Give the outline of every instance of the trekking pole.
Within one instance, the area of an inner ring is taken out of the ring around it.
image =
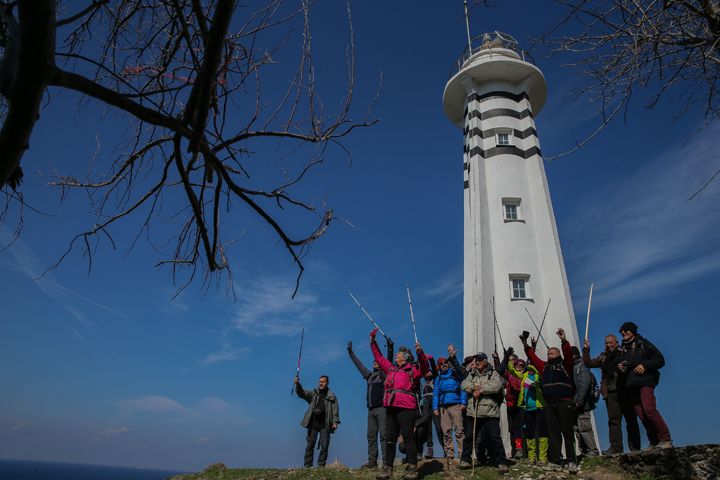
[[[473,422],[473,439],[472,462],[472,475],[474,475],[476,459],[477,458],[476,437],[476,431],[477,413],[478,415],[477,408],[477,398],[473,397],[474,408],[475,412],[475,416]]]
[[[504,344],[502,337],[502,336],[496,316],[494,299],[494,295],[491,299],[491,304],[493,311],[494,326],[496,327],[498,336],[499,336],[500,341],[503,352],[505,351]],[[496,343],[495,346],[496,348]]]
[[[296,376],[299,380],[301,361],[302,352],[304,340],[304,328],[303,326],[301,333],[301,338],[300,347],[297,366]],[[291,396],[292,396],[295,390],[295,385],[293,382],[293,386],[291,390]]]
[[[544,325],[549,308],[551,300],[551,298],[549,298],[548,301],[543,317],[543,318],[540,325],[540,328],[541,330]]]
[[[594,283],[591,283],[590,291],[589,296],[586,321],[585,337],[585,341],[589,340],[588,339],[589,331],[589,324],[592,298]]]
[[[387,340],[388,338],[384,333],[383,331],[370,315],[367,311],[359,302],[351,292],[348,292],[351,297],[355,302],[357,305],[368,318],[370,321],[386,339]]]
[[[546,347],[546,349],[549,348],[547,343],[543,337],[541,331],[540,333],[540,329],[534,320],[526,306],[525,309],[535,328],[538,329],[538,336],[540,340],[541,338]]]
[[[415,342],[417,344],[419,343],[416,330],[416,326],[412,304],[411,296],[410,293],[409,286],[406,285],[408,299],[410,311],[411,319],[413,330]]]

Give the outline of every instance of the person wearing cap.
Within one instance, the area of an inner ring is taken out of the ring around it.
[[[508,469],[500,428],[500,404],[502,400],[502,379],[496,370],[490,365],[486,354],[481,352],[474,356],[467,375],[462,383],[462,390],[468,394],[467,407],[467,425],[470,426],[470,431],[466,433],[467,437],[475,439],[476,446],[482,445],[487,452],[489,459],[497,466],[500,473],[507,473]],[[471,466],[472,447],[470,449],[463,451],[462,460],[460,465],[463,469]]]
[[[622,421],[624,417],[626,423],[628,447],[631,452],[640,450],[640,432],[635,411],[629,401],[621,402],[621,398],[626,394],[624,386],[617,383],[617,366],[621,361],[622,352],[620,351],[617,337],[613,334],[607,334],[605,338],[605,350],[592,359],[590,353],[590,341],[585,339],[583,351],[583,362],[590,368],[600,368],[601,372],[600,391],[606,405],[608,420],[608,435],[610,445],[608,449],[603,451],[603,455],[619,454],[624,452],[623,444]]]
[[[541,360],[536,354],[534,348],[527,344],[528,332],[523,332],[520,338],[524,346],[525,353],[542,378],[542,391],[545,402],[545,414],[548,433],[548,459],[554,468],[559,468],[562,463],[562,445],[564,440],[568,470],[572,473],[577,473],[578,469],[575,450],[574,433],[577,411],[573,400],[575,393],[572,377],[573,371],[573,356],[563,328],[559,328],[556,332],[561,341],[562,351],[556,347],[549,347],[547,353],[547,361]]]
[[[385,408],[383,405],[385,374],[376,362],[373,362],[373,367],[372,371],[365,367],[365,366],[355,354],[353,350],[352,342],[348,342],[347,348],[349,356],[356,367],[367,383],[366,398],[366,403],[368,411],[367,422],[368,460],[361,468],[377,468],[378,464],[378,444],[377,440],[379,434],[380,440],[380,450],[384,449],[385,439]],[[387,359],[392,361],[394,344],[390,338],[387,338]]]
[[[511,448],[511,453],[512,457],[518,459],[524,457],[522,424],[522,409],[519,405],[518,400],[522,386],[521,379],[510,373],[508,366],[519,359],[511,346],[505,351],[502,362],[500,362],[497,352],[492,353],[495,367],[501,377],[505,379],[505,401],[507,416],[507,427],[510,434]]]
[[[659,412],[656,405],[655,388],[659,384],[660,370],[665,364],[664,356],[656,346],[639,334],[637,325],[632,322],[626,322],[619,328],[622,336],[622,352],[621,361],[618,365],[618,375],[617,380],[627,391],[623,401],[633,407],[637,416],[644,425],[651,448],[672,448],[673,444],[668,426]]]
[[[527,365],[524,359],[518,358],[513,362],[508,362],[508,369],[511,375],[520,380],[521,387],[516,404],[523,410],[523,419],[522,426],[528,452],[528,458],[531,463],[535,463],[539,460],[542,465],[548,462],[548,439],[544,408],[544,402],[541,385],[542,385],[541,377],[537,369],[532,365]]]
[[[458,458],[462,457],[464,432],[463,415],[467,401],[467,394],[460,387],[462,380],[458,371],[452,368],[450,363],[445,357],[438,357],[438,364],[439,374],[435,381],[432,406],[434,415],[439,416],[444,437],[444,450],[446,458],[454,459],[453,430],[457,444]]]
[[[380,480],[386,480],[392,477],[398,437],[402,433],[406,450],[408,463],[404,478],[408,480],[415,480],[418,474],[417,469],[417,449],[414,437],[415,422],[418,414],[418,399],[415,392],[419,389],[419,381],[429,370],[428,362],[419,342],[415,346],[418,357],[417,365],[412,363],[412,355],[401,347],[396,355],[394,364],[384,358],[375,339],[378,329],[374,329],[370,334],[370,346],[375,360],[386,375],[383,403],[386,409],[386,439],[383,471],[375,477]]]

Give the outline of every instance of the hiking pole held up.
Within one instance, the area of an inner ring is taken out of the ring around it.
[[[388,337],[387,336],[367,311],[359,302],[351,292],[348,292],[350,296],[354,301],[357,305],[368,318],[370,321],[386,339],[387,341]]]
[[[525,311],[526,311],[531,321],[534,326],[538,331],[538,338],[542,340],[545,345],[547,350],[549,348],[547,343],[542,335],[541,331],[541,327],[538,327],[532,316],[527,308],[528,307],[525,307]]]
[[[551,300],[551,298],[549,298],[540,326],[540,330],[543,327],[546,319],[550,304]]]
[[[301,361],[302,352],[304,340],[304,328],[303,326],[301,333],[301,338],[300,347],[297,366],[296,376],[299,380]],[[291,390],[291,395],[292,397],[294,390],[295,392],[295,384],[293,384],[293,386]]]
[[[591,307],[593,291],[594,283],[591,283],[590,291],[589,296],[587,312],[586,321],[585,337],[585,341],[589,340],[588,339],[589,331],[589,324]]]
[[[493,312],[494,325],[497,331],[497,335],[499,336],[500,342],[504,353],[505,351],[504,344],[499,326],[499,324],[496,317],[495,305],[494,300],[494,295],[491,299],[491,304]],[[495,342],[495,352],[496,350],[496,340]]]
[[[419,344],[416,330],[416,326],[412,304],[411,296],[410,293],[409,286],[406,285],[408,299],[410,311],[411,319],[413,330],[415,342],[417,344]]]

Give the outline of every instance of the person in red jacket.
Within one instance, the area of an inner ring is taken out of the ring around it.
[[[572,348],[566,337],[564,330],[560,328],[556,332],[561,341],[562,351],[555,347],[549,347],[547,354],[547,361],[542,360],[535,354],[535,349],[527,344],[529,333],[524,331],[520,337],[529,360],[538,371],[543,379],[542,386],[542,391],[545,402],[545,412],[548,434],[548,462],[557,468],[562,462],[561,446],[564,439],[565,445],[565,454],[568,464],[568,470],[572,473],[577,473],[577,467],[574,440],[574,427],[577,417],[577,410],[573,400],[575,390],[572,379],[573,369],[573,361]]]
[[[386,373],[385,390],[383,403],[386,408],[386,447],[383,470],[376,478],[380,480],[391,479],[398,437],[401,433],[404,440],[408,464],[405,479],[412,480],[417,479],[417,447],[414,440],[414,429],[419,406],[416,394],[419,390],[420,379],[429,371],[428,361],[419,343],[415,345],[418,358],[418,365],[411,363],[411,354],[401,349],[396,355],[396,361],[394,365],[383,356],[375,340],[377,328],[370,333],[370,346],[375,360],[381,369]]]

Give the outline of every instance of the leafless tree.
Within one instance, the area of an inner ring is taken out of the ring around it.
[[[350,111],[354,85],[354,45],[349,3],[348,16],[347,88],[337,110],[327,114],[319,97],[312,54],[311,0],[269,0],[255,11],[232,0],[89,0],[85,2],[50,0],[1,1],[0,44],[4,52],[0,69],[0,183],[6,202],[18,201],[22,175],[21,161],[32,162],[32,150],[24,157],[45,100],[52,102],[55,91],[73,91],[108,110],[122,113],[134,131],[123,153],[114,156],[102,169],[92,165],[85,177],[57,173],[50,183],[66,191],[76,189],[87,191],[95,216],[94,226],[73,238],[60,261],[77,247],[92,261],[92,255],[101,237],[114,244],[113,225],[131,218],[139,221],[138,237],[150,233],[151,224],[161,218],[177,225],[158,265],[169,265],[175,283],[182,289],[201,272],[205,283],[222,271],[230,275],[224,226],[237,216],[238,204],[267,223],[298,267],[296,290],[303,271],[302,257],[310,244],[324,233],[334,217],[331,209],[312,214],[315,224],[309,233],[296,237],[288,233],[286,207],[314,213],[315,205],[292,196],[290,190],[324,159],[327,146],[340,143],[354,128],[375,123],[367,117],[354,121]],[[249,143],[266,141],[316,145],[312,155],[303,150],[300,163],[293,163],[294,172],[274,184],[256,185],[247,164],[253,153]],[[278,53],[295,46],[298,52],[297,67],[284,84],[288,88],[268,101],[263,85]],[[301,46],[287,41],[286,30],[297,27],[302,34]]]
[[[691,106],[699,103],[704,106],[705,121],[709,122],[720,118],[720,57],[718,49],[720,38],[720,3],[716,0],[555,0],[567,8],[567,15],[539,40],[540,44],[550,48],[551,52],[570,54],[569,66],[578,68],[589,80],[588,84],[577,90],[574,94],[596,101],[603,121],[595,132],[564,155],[575,150],[594,136],[619,113],[624,114],[634,96],[641,92],[647,95],[647,106],[652,109],[668,96],[682,102],[677,114],[682,115]]]

